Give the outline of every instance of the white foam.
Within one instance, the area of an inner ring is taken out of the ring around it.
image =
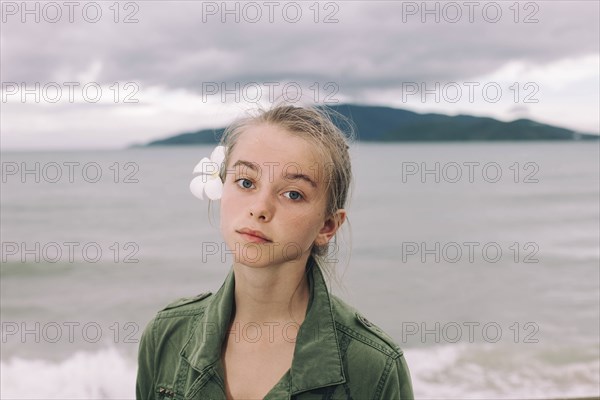
[[[127,359],[114,348],[108,348],[94,353],[84,352],[77,352],[63,362],[55,363],[43,360],[35,360],[16,358],[0,362],[1,370],[0,386],[3,398],[18,399],[124,399],[135,399],[135,383],[136,365],[134,360]]]
[[[548,347],[524,348],[522,352],[509,351],[505,348],[491,344],[461,344],[459,345],[443,345],[430,348],[405,349],[405,355],[411,374],[415,398],[440,399],[477,399],[488,398],[501,399],[530,398],[591,397],[600,395],[600,360],[593,357],[585,357],[579,361],[560,359]]]
[[[439,399],[473,399],[492,398],[496,399],[582,397],[600,396],[600,361],[593,346],[580,348],[572,352],[562,348],[552,348],[548,346],[521,346],[520,351],[497,344],[464,343],[423,348],[404,348],[405,354],[411,375],[416,398]],[[135,399],[135,386],[136,362],[112,347],[93,353],[79,351],[64,361],[57,363],[44,360],[35,360],[16,358],[1,362],[1,392],[3,398],[20,399]]]

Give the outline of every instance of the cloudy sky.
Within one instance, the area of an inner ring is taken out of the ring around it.
[[[528,118],[585,132],[599,133],[599,78],[600,62],[599,1],[504,1],[492,2],[312,1],[205,2],[185,1],[12,2],[2,1],[1,40],[1,145],[3,150],[38,149],[118,148],[197,129],[223,126],[252,106],[278,100],[327,103],[346,102],[392,106],[422,112],[491,116],[503,120]]]

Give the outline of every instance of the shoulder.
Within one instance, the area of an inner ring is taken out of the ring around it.
[[[169,303],[157,312],[154,316],[148,323],[144,331],[145,336],[158,336],[166,330],[173,330],[185,324],[192,323],[198,317],[202,315],[212,295],[212,292],[205,292],[192,297],[183,297]]]
[[[143,330],[138,349],[138,370],[136,388],[136,398],[154,398],[155,385],[162,380],[167,379],[166,383],[173,377],[169,374],[176,372],[180,357],[180,351],[189,338],[198,319],[202,317],[205,308],[211,298],[212,292],[207,292],[191,297],[181,298],[171,302],[156,313]]]
[[[331,295],[333,311],[337,330],[342,334],[350,337],[353,341],[358,342],[358,346],[354,347],[371,354],[375,356],[397,358],[403,355],[403,351],[394,339],[390,337],[387,333],[365,317],[362,313],[339,298],[335,295]]]
[[[203,311],[212,295],[212,292],[205,292],[192,297],[183,297],[171,302],[158,312],[157,316],[163,317],[167,317],[179,314],[186,313],[191,314]]]
[[[356,397],[392,398],[413,399],[411,378],[402,350],[395,340],[390,337],[387,333],[366,318],[363,314],[334,295],[331,295],[336,328],[344,364],[345,373],[351,386],[361,394]],[[364,382],[377,382],[371,389],[375,389],[375,395],[369,391],[362,393]],[[358,382],[354,387],[352,382]]]
[[[140,344],[140,348],[148,346],[158,347],[164,339],[172,340],[181,335],[181,341],[189,332],[191,327],[198,318],[202,316],[207,305],[211,298],[212,292],[206,292],[195,296],[181,298],[171,302],[157,312],[147,324],[142,333],[142,339]]]

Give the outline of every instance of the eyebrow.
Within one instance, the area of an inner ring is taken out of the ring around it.
[[[261,168],[256,163],[243,160],[238,160],[234,163],[233,168],[236,168],[238,165],[242,165],[247,167],[256,172],[259,172],[257,171]]]
[[[298,173],[296,174],[287,174],[286,173],[285,178],[289,180],[295,180],[300,179],[305,181],[309,183],[313,188],[317,188],[317,184],[308,176],[304,174]]]
[[[300,179],[305,181],[309,183],[312,187],[316,188],[317,185],[308,175],[300,173],[288,173],[283,177],[289,180],[295,180]],[[242,160],[237,160],[233,165],[233,169],[240,165],[246,166],[248,168],[256,172],[260,171],[260,166],[253,162]]]

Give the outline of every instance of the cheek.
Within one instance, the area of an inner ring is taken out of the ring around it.
[[[223,190],[221,200],[222,204],[224,202],[231,203],[230,199],[235,196],[235,189],[231,183],[232,182],[226,181],[223,186]]]
[[[244,203],[239,197],[240,193],[236,189],[236,188],[226,184],[223,188],[223,192],[220,201],[221,218],[227,219],[228,216],[231,216],[238,212]]]
[[[232,197],[229,189],[225,186],[223,189],[222,195],[220,201],[221,220],[222,219],[226,219],[230,212],[230,208],[232,203]]]
[[[220,231],[223,236],[227,242],[227,236],[235,224],[235,212],[233,207],[232,209],[233,203],[231,197],[227,197],[224,192],[220,202],[220,216],[219,221]]]
[[[301,228],[304,232],[310,232],[310,235],[320,230],[322,219],[320,215],[316,215],[310,212],[306,212],[292,218],[289,225]]]

